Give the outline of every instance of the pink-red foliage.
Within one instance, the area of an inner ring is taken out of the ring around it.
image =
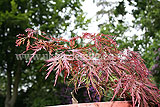
[[[27,42],[26,48],[25,52],[31,50],[33,51],[32,57],[30,59],[28,65],[34,56],[38,51],[43,50],[47,51],[53,57],[45,61],[47,62],[46,66],[48,67],[47,71],[46,78],[50,75],[51,72],[55,72],[55,84],[56,86],[57,79],[60,74],[63,74],[64,80],[70,76],[70,82],[74,83],[75,88],[85,85],[88,89],[92,86],[96,91],[99,96],[106,94],[109,89],[114,92],[112,99],[113,100],[116,96],[124,99],[129,97],[132,101],[134,107],[137,104],[141,106],[148,106],[148,104],[159,104],[160,100],[159,91],[149,78],[151,76],[143,61],[142,57],[138,53],[128,50],[118,50],[116,42],[112,39],[113,37],[108,35],[100,34],[95,34],[85,33],[81,36],[74,37],[69,40],[66,40],[62,38],[54,38],[51,36],[47,36],[43,32],[42,35],[38,35],[38,32],[31,29],[26,29],[27,35],[22,34],[18,35],[18,38],[16,42],[17,46],[19,46]],[[86,42],[81,42],[86,40]],[[32,38],[32,42],[30,42]]]

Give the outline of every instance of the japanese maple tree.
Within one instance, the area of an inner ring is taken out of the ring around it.
[[[105,95],[109,91],[113,91],[113,96],[111,100],[113,100],[116,96],[120,98],[130,98],[132,101],[134,107],[137,103],[140,106],[146,106],[160,103],[160,97],[158,88],[153,84],[150,78],[150,71],[146,67],[140,55],[136,52],[131,51],[127,49],[123,50],[118,50],[116,42],[113,40],[113,36],[101,34],[95,34],[85,33],[80,36],[73,37],[68,40],[61,38],[55,38],[50,35],[46,35],[43,31],[40,35],[37,31],[30,29],[26,29],[27,35],[21,34],[17,36],[18,38],[15,45],[19,46],[22,44],[26,44],[26,48],[25,52],[29,51],[33,51],[32,57],[30,59],[28,63],[29,64],[38,51],[45,50],[50,54],[51,58],[46,61],[47,71],[46,78],[50,75],[51,72],[55,72],[55,81],[54,85],[56,85],[57,80],[60,75],[63,75],[64,81],[68,77],[69,82],[74,84],[76,91],[79,87],[83,86],[87,88],[89,94],[89,87],[93,87],[96,92],[99,96]]]

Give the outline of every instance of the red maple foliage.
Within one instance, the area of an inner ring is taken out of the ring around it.
[[[84,33],[82,36],[77,36],[72,38],[68,40],[61,38],[54,38],[45,34],[43,31],[40,36],[37,31],[30,29],[26,29],[27,35],[19,34],[16,43],[18,47],[26,42],[27,42],[26,48],[25,52],[31,50],[33,51],[32,57],[30,59],[28,64],[29,64],[38,51],[45,50],[53,57],[45,61],[48,63],[44,66],[48,67],[47,71],[46,78],[50,75],[51,72],[55,72],[55,84],[56,86],[57,79],[60,74],[64,76],[64,82],[67,77],[74,84],[75,88],[79,87],[83,85],[88,89],[92,86],[96,91],[99,96],[106,94],[108,90],[113,90],[114,96],[113,94],[112,101],[116,96],[122,98],[128,98],[132,99],[133,107],[137,104],[140,106],[146,106],[154,104],[160,104],[160,97],[159,92],[160,92],[157,88],[152,82],[150,78],[150,71],[146,67],[143,60],[140,55],[136,52],[131,51],[126,49],[127,50],[118,50],[116,42],[112,39],[113,37],[109,35]]]

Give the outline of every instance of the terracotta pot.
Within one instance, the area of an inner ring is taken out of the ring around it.
[[[85,103],[73,104],[65,105],[51,106],[46,106],[49,107],[132,107],[132,106],[131,102],[125,101],[113,101],[111,102],[101,102],[89,103]]]

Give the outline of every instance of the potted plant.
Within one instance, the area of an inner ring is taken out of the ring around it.
[[[22,44],[26,44],[26,51],[24,52],[30,51],[34,51],[28,63],[28,66],[36,53],[42,50],[47,51],[52,58],[46,60],[46,65],[43,65],[49,68],[45,71],[48,71],[45,78],[47,79],[51,72],[55,72],[55,81],[54,85],[56,85],[57,80],[60,75],[63,75],[64,80],[69,80],[68,84],[73,83],[75,88],[74,91],[75,92],[81,87],[86,87],[90,96],[89,88],[92,87],[96,92],[100,100],[102,95],[105,96],[109,91],[113,93],[111,101],[113,101],[115,97],[123,98],[124,100],[127,98],[131,99],[132,105],[134,107],[137,105],[140,106],[147,106],[152,105],[159,104],[160,100],[159,91],[155,85],[152,82],[150,78],[150,71],[146,67],[140,55],[136,52],[131,51],[127,49],[122,50],[118,50],[116,42],[112,39],[113,36],[101,34],[95,34],[85,33],[81,36],[72,37],[68,40],[61,38],[55,38],[51,35],[47,35],[43,32],[39,33],[37,31],[30,29],[26,29],[27,35],[21,34],[18,35],[18,39],[16,41],[16,45],[19,46]],[[77,100],[73,98],[73,100]]]

